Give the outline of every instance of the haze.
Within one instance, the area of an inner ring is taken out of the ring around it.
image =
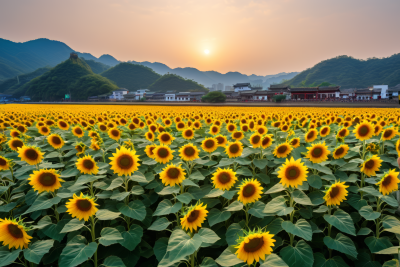
[[[221,72],[238,71],[247,74],[267,75],[282,72],[302,71],[323,60],[340,55],[347,55],[364,59],[371,57],[386,57],[400,52],[400,22],[398,15],[400,8],[400,0],[261,0],[257,1],[223,0],[205,0],[199,1],[189,0],[141,0],[137,1],[121,0],[73,0],[65,1],[43,0],[1,0],[0,5],[0,37],[17,42],[22,42],[39,38],[45,38],[62,41],[77,51],[90,53],[98,57],[103,54],[109,54],[122,61],[134,60],[141,61],[161,62],[173,68],[180,67],[193,67],[203,71],[212,70]]]

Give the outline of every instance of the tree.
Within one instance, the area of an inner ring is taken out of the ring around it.
[[[281,101],[286,99],[286,95],[274,95],[273,97],[273,101],[276,102],[281,102]]]
[[[221,103],[226,101],[226,95],[221,92],[217,91],[212,91],[214,92],[210,92],[202,97],[202,101],[205,102],[217,103]]]

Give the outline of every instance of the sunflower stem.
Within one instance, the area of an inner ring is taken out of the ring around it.
[[[195,267],[195,259],[194,255],[195,257],[194,253],[190,256],[191,260],[191,267]]]
[[[249,219],[248,212],[249,206],[247,203],[245,206],[246,223],[246,227],[249,228],[248,224],[249,226]]]
[[[91,230],[92,242],[96,242],[95,233],[95,225],[94,216],[92,216],[90,217],[91,221],[91,227],[92,225]],[[96,251],[94,255],[94,266],[97,267],[97,248]]]

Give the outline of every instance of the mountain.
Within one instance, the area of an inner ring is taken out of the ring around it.
[[[24,73],[29,73],[34,71],[39,68],[46,67],[51,67],[55,66],[68,58],[69,54],[75,51],[63,42],[50,40],[43,38],[20,43],[14,42],[0,38],[0,79],[8,79]],[[91,59],[107,65],[113,66],[119,63],[116,59],[109,55],[104,55],[99,58],[97,58],[87,53],[81,53],[77,52],[77,54],[89,60]]]
[[[97,74],[101,73],[111,68],[110,67],[110,66],[94,60],[88,60],[82,57],[81,57],[90,67],[93,72]]]
[[[33,79],[43,74],[51,69],[52,68],[46,67],[42,68],[40,68],[31,73],[25,74],[20,75],[3,81],[4,82],[0,82],[0,93],[10,94],[12,95],[18,92],[19,88],[20,88]]]
[[[186,79],[183,78],[175,74],[166,74],[161,77],[147,88],[151,90],[151,91],[158,92],[176,91],[179,92],[186,92],[203,91],[207,91],[207,89],[203,86],[194,81]]]
[[[14,96],[29,95],[33,101],[52,101],[61,100],[67,94],[72,94],[72,100],[86,100],[90,96],[110,93],[119,87],[106,78],[94,73],[88,64],[83,60],[70,58],[54,67],[49,71],[40,76],[35,78],[20,88]]]
[[[158,79],[162,76],[155,72],[150,68],[141,65],[129,63],[121,63],[100,74],[112,81],[121,88],[125,88],[130,91],[134,91],[140,89],[146,89]]]
[[[285,82],[284,84],[288,85],[304,87],[316,85],[324,82],[339,85],[343,88],[353,88],[368,87],[374,85],[385,85],[394,86],[400,83],[400,53],[386,58],[371,58],[366,60],[362,60],[347,56],[340,56],[320,62],[313,67],[306,70],[297,75],[293,78]]]
[[[290,73],[283,73],[276,75],[271,75],[272,77],[267,78],[263,84],[262,83],[263,88],[267,88],[272,84],[278,84],[286,81],[287,80],[291,79],[296,76],[300,72],[292,72]]]

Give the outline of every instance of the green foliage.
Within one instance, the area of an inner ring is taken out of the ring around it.
[[[107,65],[100,62],[99,62],[92,60],[88,60],[82,57],[80,58],[85,61],[90,67],[92,71],[96,74],[99,74],[111,68]]]
[[[210,92],[202,97],[202,101],[204,102],[217,103],[221,103],[226,101],[226,95],[221,92],[217,91],[212,91],[214,92]]]
[[[40,68],[30,73],[19,75],[18,78],[16,77],[11,78],[3,81],[4,82],[0,82],[0,93],[11,94],[15,94],[19,91],[21,87],[33,79],[43,74],[51,69],[52,68],[46,67],[42,68]]]
[[[88,64],[83,59],[68,59],[42,75],[32,80],[28,83],[21,87],[14,96],[29,95],[33,101],[60,101],[67,94],[71,93],[72,97],[72,100],[86,100],[89,96],[105,94],[117,89],[119,88],[106,78],[92,72]]]
[[[207,91],[207,89],[203,86],[192,80],[181,78],[183,77],[173,74],[167,74],[162,76],[147,88],[151,90],[151,91],[160,92],[174,91],[181,92],[190,92],[203,91]]]
[[[112,81],[116,84],[121,88],[125,88],[131,91],[135,91],[139,89],[145,89],[158,80],[161,76],[149,68],[141,65],[129,63],[121,63],[100,74]]]
[[[274,95],[273,97],[273,101],[276,102],[281,102],[281,101],[286,99],[286,95]]]
[[[356,88],[365,87],[382,84],[394,86],[400,83],[400,54],[396,54],[389,57],[380,59],[376,58],[372,58],[365,60],[361,60],[346,56],[340,56],[320,62],[313,67],[302,72],[283,84],[290,85],[295,87],[324,86],[339,85],[343,88]]]

